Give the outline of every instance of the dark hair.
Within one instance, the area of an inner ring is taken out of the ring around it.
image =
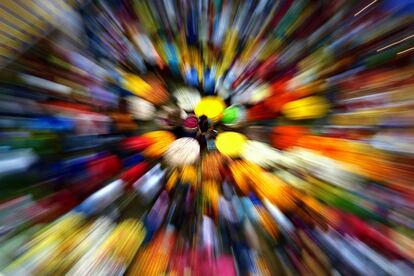
[[[202,133],[207,132],[209,128],[209,124],[207,116],[203,115],[199,117],[199,126],[200,130]]]

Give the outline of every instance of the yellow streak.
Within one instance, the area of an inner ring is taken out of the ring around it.
[[[397,55],[400,55],[410,51],[414,50],[414,47],[410,48],[409,48],[403,51],[397,53]]]
[[[400,40],[386,46],[377,50],[377,52],[379,52],[383,50],[393,46],[409,39],[413,37],[414,37],[414,35],[410,35],[410,36],[404,38]]]
[[[358,15],[371,6],[378,1],[376,0],[373,1],[358,12],[355,14],[354,13],[354,17],[358,16]]]

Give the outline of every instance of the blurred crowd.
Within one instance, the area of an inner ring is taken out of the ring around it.
[[[414,2],[410,0],[126,0],[1,0],[0,5],[0,275],[366,275],[414,275]]]

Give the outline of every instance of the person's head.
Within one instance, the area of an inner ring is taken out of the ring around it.
[[[199,117],[199,126],[200,130],[202,133],[207,132],[209,128],[209,124],[207,116],[203,115]]]

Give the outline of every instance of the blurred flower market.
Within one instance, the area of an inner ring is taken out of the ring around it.
[[[155,275],[317,275],[414,275],[414,0],[18,0],[0,0],[0,275],[74,275]]]

